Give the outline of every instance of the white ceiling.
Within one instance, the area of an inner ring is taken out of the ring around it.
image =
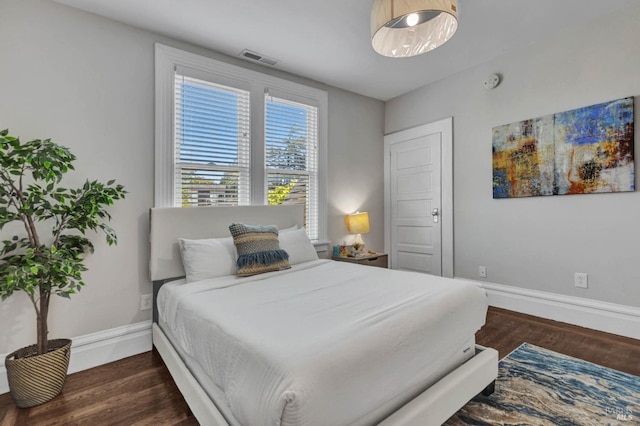
[[[54,0],[64,4],[170,37],[234,56],[246,48],[279,61],[276,68],[381,100],[387,100],[514,50],[530,45],[579,25],[583,25],[615,10],[632,4],[636,0],[458,0],[459,16],[459,30],[450,41],[436,50],[415,58],[393,59],[380,56],[371,49],[369,23],[372,0]]]

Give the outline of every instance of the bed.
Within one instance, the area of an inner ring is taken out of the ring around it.
[[[197,420],[204,425],[304,425],[327,424],[440,425],[479,392],[490,392],[497,374],[497,351],[475,345],[474,334],[484,322],[487,301],[480,288],[448,279],[299,256],[302,245],[289,245],[291,268],[242,278],[231,274],[194,279],[187,284],[178,238],[198,240],[228,237],[230,222],[277,225],[283,245],[303,223],[303,206],[250,206],[242,207],[155,208],[150,211],[150,271],[154,286],[153,342]]]

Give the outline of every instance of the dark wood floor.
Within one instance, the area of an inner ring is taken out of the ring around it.
[[[61,395],[47,404],[29,409],[16,409],[9,394],[0,395],[0,426],[79,425],[197,425],[158,354],[152,351],[69,376]],[[525,342],[589,361],[632,374],[640,376],[640,341],[490,307],[486,325],[477,335],[477,343],[498,349],[501,358]]]
[[[497,349],[501,359],[507,355],[521,344],[527,342],[538,346],[631,374],[640,376],[640,341],[628,338],[580,327],[491,307],[487,317],[487,323],[476,335],[476,340],[479,344]]]

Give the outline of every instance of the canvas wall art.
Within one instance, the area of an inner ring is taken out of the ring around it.
[[[621,99],[497,127],[493,129],[493,198],[508,198],[555,195],[634,191],[634,114],[633,97]]]

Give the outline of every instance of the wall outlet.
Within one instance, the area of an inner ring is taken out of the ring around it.
[[[586,273],[580,273],[576,272],[574,275],[574,281],[575,287],[582,288],[588,288],[588,274]]]
[[[141,295],[140,302],[140,311],[149,310],[152,308],[152,294],[147,294],[145,295]]]
[[[479,266],[479,271],[478,269],[479,277],[483,278],[487,278],[487,267],[485,266]]]

